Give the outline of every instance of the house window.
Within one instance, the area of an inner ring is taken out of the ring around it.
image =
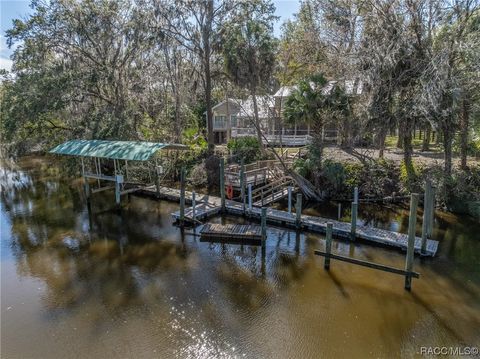
[[[231,115],[230,118],[231,127],[237,127],[237,115]]]
[[[214,128],[225,128],[226,121],[226,117],[224,116],[215,116],[214,119]]]

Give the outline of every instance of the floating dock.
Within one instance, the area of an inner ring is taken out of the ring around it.
[[[206,223],[200,231],[201,237],[206,237],[209,239],[218,239],[226,241],[235,240],[256,241],[260,242],[262,238],[261,227],[256,225],[228,224],[223,225],[214,223]]]
[[[351,233],[351,225],[350,223],[314,216],[301,214],[300,221],[297,226],[296,214],[271,208],[267,208],[267,222],[293,228],[299,228],[308,230],[319,233],[326,233],[327,222],[333,223],[333,235],[338,237],[350,239]],[[367,242],[380,244],[385,246],[399,248],[406,251],[408,244],[408,235],[391,231],[367,226],[356,225],[356,238]],[[195,208],[195,219],[204,219],[217,214],[221,212],[221,198],[214,196],[197,194],[196,198],[197,204]],[[225,210],[227,214],[242,215],[250,218],[261,219],[261,208],[254,207],[250,210],[247,206],[235,201],[225,200]],[[163,198],[175,201],[180,201],[180,190],[164,187],[160,187],[160,194],[159,198]],[[438,241],[428,239],[427,244],[426,255],[434,256],[438,249]],[[142,188],[138,193],[142,193],[151,196],[157,196],[156,187],[154,186]],[[415,237],[415,252],[420,254],[421,250],[421,237]],[[192,200],[192,193],[186,190],[185,195],[185,201],[190,204]],[[192,214],[192,208],[185,208],[185,215],[187,221]],[[179,211],[172,213],[173,219],[178,220],[180,216]]]

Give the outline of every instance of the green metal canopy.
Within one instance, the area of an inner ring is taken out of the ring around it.
[[[49,151],[50,153],[85,157],[95,157],[122,160],[145,161],[150,159],[158,150],[165,149],[186,150],[187,146],[179,144],[172,144],[151,142],[135,141],[119,141],[97,140],[72,140],[61,144]]]

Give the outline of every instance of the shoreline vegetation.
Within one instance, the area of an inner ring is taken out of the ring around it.
[[[286,146],[268,144],[267,135],[308,131],[309,144],[294,161],[290,174],[307,199],[350,199],[353,187],[358,186],[363,199],[401,198],[412,192],[422,193],[427,180],[437,186],[437,208],[480,217],[480,36],[480,3],[476,1],[398,0],[385,2],[349,0],[340,2],[306,0],[301,3],[298,12],[275,33],[275,5],[271,0],[143,2],[140,8],[134,0],[72,1],[33,2],[31,15],[23,19],[15,19],[5,35],[7,45],[13,49],[11,72],[2,70],[0,87],[2,151],[6,157],[45,151],[68,139],[134,140],[186,144],[191,151],[171,158],[164,179],[174,182],[178,180],[180,166],[186,166],[191,185],[213,188],[218,185],[219,157],[225,157],[228,163],[270,158],[282,161]],[[239,118],[220,116],[213,110],[224,102],[227,115],[230,101],[242,107]],[[253,137],[234,137],[230,125],[239,123],[238,130],[246,130]],[[335,133],[334,141],[327,133]]]

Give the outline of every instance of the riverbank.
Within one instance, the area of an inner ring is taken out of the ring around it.
[[[477,238],[480,228],[479,223],[465,217],[441,212],[436,213],[433,237],[440,241],[438,256],[432,259],[415,259],[414,269],[422,274],[411,294],[403,290],[403,278],[338,262],[333,263],[330,272],[323,271],[323,260],[313,254],[316,249],[324,250],[324,236],[267,226],[266,258],[262,259],[260,247],[204,242],[172,225],[171,213],[179,209],[176,203],[152,200],[131,195],[120,210],[112,210],[113,192],[98,193],[92,203],[93,216],[89,219],[80,181],[65,175],[53,160],[30,158],[21,160],[12,168],[1,167],[1,298],[2,322],[1,357],[47,357],[51,358],[80,357],[248,357],[305,358],[330,357],[409,357],[418,355],[421,346],[478,346],[480,321],[480,243]],[[359,209],[360,223],[405,233],[408,225],[408,209],[392,205],[362,204]],[[335,239],[333,250],[339,254],[399,267],[404,266],[404,253]],[[305,208],[305,214],[336,218],[338,209],[334,203],[323,203]],[[226,216],[212,219],[215,223],[250,223],[243,218]],[[344,209],[341,216],[348,216],[348,209]]]

